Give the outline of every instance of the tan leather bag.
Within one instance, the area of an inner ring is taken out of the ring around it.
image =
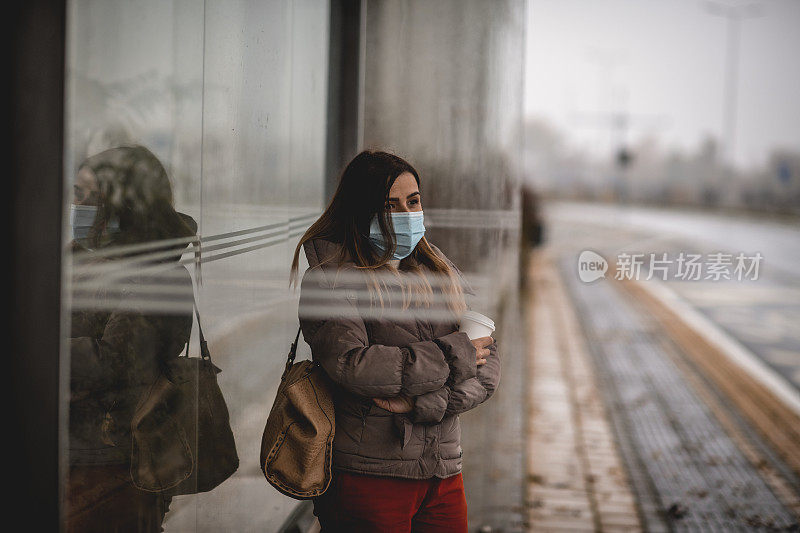
[[[281,378],[275,401],[268,417],[261,444],[261,468],[268,482],[282,493],[296,499],[309,499],[322,495],[330,484],[332,477],[332,458],[335,423],[332,384],[322,368],[317,363],[307,360],[294,363],[300,330],[291,346],[285,369]]]

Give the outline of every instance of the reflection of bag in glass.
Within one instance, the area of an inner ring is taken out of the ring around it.
[[[174,358],[166,362],[162,372],[139,402],[132,421],[131,477],[135,486],[142,490],[153,492],[161,492],[171,495],[192,494],[211,490],[233,474],[238,467],[239,463],[227,407],[217,381],[217,375],[221,370],[212,363],[195,304],[201,351],[201,358],[188,357],[188,343],[187,355]]]
[[[261,468],[268,482],[285,495],[298,499],[309,499],[323,494],[329,486],[332,478],[332,453],[335,425],[332,385],[323,369],[311,361],[305,360],[294,364],[294,361],[300,330],[291,347],[274,403],[268,417],[261,444]]]

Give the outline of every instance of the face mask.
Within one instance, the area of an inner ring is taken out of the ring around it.
[[[77,241],[85,243],[88,239],[90,231],[94,224],[98,208],[97,206],[81,205],[70,204],[70,222],[72,238]],[[108,221],[106,228],[106,233],[112,235],[119,232],[119,221],[115,218]]]
[[[392,258],[401,260],[410,255],[425,233],[423,211],[416,212],[407,212],[391,213],[393,227],[396,246]],[[382,252],[386,251],[386,242],[381,232],[377,215],[371,220],[369,239],[372,244]]]
[[[70,204],[70,222],[72,238],[78,241],[86,240],[93,225],[97,212],[97,206],[80,205]]]

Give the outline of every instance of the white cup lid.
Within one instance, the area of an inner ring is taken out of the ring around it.
[[[492,319],[474,311],[469,310],[462,313],[462,320],[466,319],[470,320],[487,327],[494,331],[495,329],[495,325]]]

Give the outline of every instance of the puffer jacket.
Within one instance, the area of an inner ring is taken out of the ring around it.
[[[164,259],[164,263],[175,262],[170,270],[158,276],[129,276],[109,285],[98,281],[99,288],[92,294],[81,293],[84,298],[91,298],[91,306],[73,311],[71,321],[70,356],[69,457],[71,465],[94,465],[127,464],[130,460],[131,447],[130,424],[139,400],[160,373],[162,365],[166,360],[180,355],[189,339],[192,326],[192,310],[190,302],[184,312],[156,312],[140,310],[138,303],[142,298],[153,299],[153,284],[169,280],[169,288],[183,290],[182,294],[192,294],[192,280],[186,268],[178,263],[185,244],[176,246],[174,256]],[[82,253],[83,259],[98,264],[114,265],[107,259],[92,259],[93,253],[73,242],[72,253]],[[187,215],[182,215],[193,230],[197,224]],[[76,281],[92,281],[76,273]]]
[[[428,307],[414,306],[403,310],[400,281],[382,288],[383,305],[372,303],[366,274],[347,258],[339,262],[341,245],[319,239],[305,243],[304,248],[309,265],[301,284],[299,316],[304,338],[311,348],[312,355],[333,381],[336,422],[333,463],[334,469],[366,474],[416,479],[443,478],[458,474],[463,466],[459,414],[475,407],[492,396],[500,380],[500,361],[495,343],[490,346],[490,355],[483,366],[476,366],[476,351],[465,333],[458,331],[456,319],[442,303]],[[376,405],[371,399],[401,396],[414,397],[416,407],[409,413],[395,414]],[[401,269],[401,277],[408,265],[417,266],[409,257]],[[439,250],[434,250],[456,270],[460,273]],[[442,294],[434,285],[434,296]]]

